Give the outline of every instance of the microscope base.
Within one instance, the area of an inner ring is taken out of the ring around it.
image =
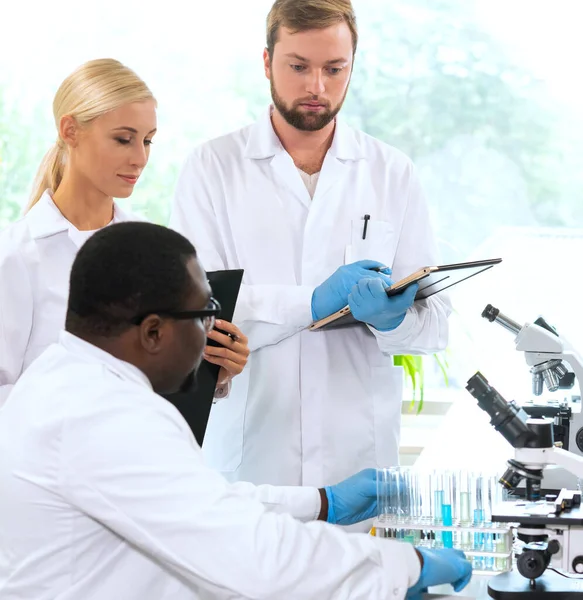
[[[583,596],[583,579],[571,579],[558,574],[553,571],[547,570],[543,575],[535,580],[535,586],[531,588],[530,581],[514,571],[503,573],[492,578],[488,583],[488,592],[490,597],[499,600],[581,600]]]

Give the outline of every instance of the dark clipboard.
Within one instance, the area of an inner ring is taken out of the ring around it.
[[[425,299],[489,269],[503,261],[500,258],[426,267],[419,269],[407,277],[393,284],[386,292],[389,297],[400,293],[414,283],[419,283],[419,288],[415,297],[415,301]],[[352,316],[350,308],[347,306],[331,315],[315,322],[309,326],[309,330],[313,331],[324,329],[347,327],[362,324]]]
[[[189,389],[163,396],[177,408],[191,429],[198,444],[202,446],[207,425],[212,405],[220,367],[203,360],[200,366],[193,386]],[[218,300],[221,307],[220,319],[227,321],[232,321],[243,275],[243,269],[207,272],[207,277],[212,290],[213,297]],[[221,345],[209,339],[207,343],[214,346]]]

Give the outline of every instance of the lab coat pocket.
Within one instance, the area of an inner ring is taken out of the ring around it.
[[[203,450],[206,462],[210,467],[225,473],[236,471],[239,467],[242,461],[245,421],[251,366],[251,356],[249,362],[241,374],[233,378],[229,396],[214,404],[211,410],[203,445]]]
[[[377,465],[381,467],[394,466],[398,464],[399,450],[402,396],[403,384],[403,372],[402,367],[388,366],[371,367],[371,378],[373,393],[375,449]]]
[[[375,260],[380,262],[387,266],[392,266],[396,248],[396,234],[388,221],[369,220],[366,230],[366,236],[363,240],[364,220],[362,219],[352,221],[351,230],[351,243],[345,248],[345,264],[347,264],[361,260]]]

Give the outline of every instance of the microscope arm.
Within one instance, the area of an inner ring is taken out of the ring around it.
[[[557,465],[564,468],[577,477],[583,479],[583,457],[579,455],[565,450],[561,448],[554,447],[550,448],[519,448],[515,450],[515,456],[516,460],[529,467],[542,468],[549,465]]]
[[[577,477],[583,479],[583,457],[575,453],[564,450],[564,449],[555,447],[550,450],[555,464],[564,468]]]

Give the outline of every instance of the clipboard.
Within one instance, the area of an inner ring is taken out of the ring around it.
[[[203,360],[194,379],[188,388],[172,394],[162,396],[177,408],[191,429],[198,444],[202,446],[212,405],[220,367],[216,365]],[[227,321],[232,321],[244,271],[240,269],[207,272],[207,278],[212,290],[213,296],[221,305],[220,319]],[[207,345],[220,346],[215,340],[208,339]]]
[[[419,283],[419,288],[415,297],[415,301],[425,299],[485,271],[502,262],[501,258],[491,259],[444,265],[424,267],[395,283],[385,291],[389,297],[399,294],[414,283]],[[328,328],[338,328],[363,324],[352,316],[349,305],[340,310],[311,324],[308,329],[312,331]]]

